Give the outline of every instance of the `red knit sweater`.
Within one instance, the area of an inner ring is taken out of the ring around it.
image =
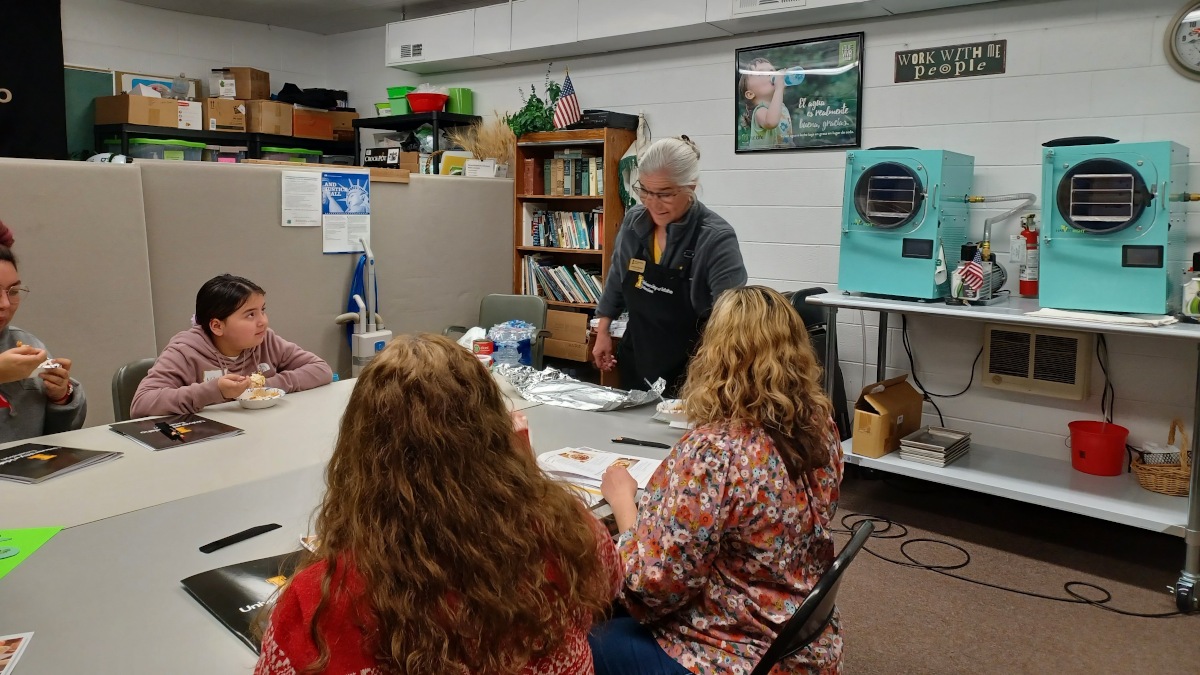
[[[297,573],[274,607],[269,625],[264,635],[260,658],[254,671],[255,675],[296,675],[317,658],[318,651],[309,636],[309,627],[320,598],[320,588],[326,565],[318,562]],[[320,630],[329,646],[332,658],[320,675],[382,675],[375,658],[376,644],[368,642],[363,632],[368,632],[371,621],[362,579],[356,572],[340,565],[331,586],[333,592],[320,620]],[[527,665],[521,673],[525,675],[590,675],[594,672],[591,652],[586,637],[590,624],[582,620],[567,636],[564,644],[557,652]],[[621,568],[615,547],[607,531],[598,521],[588,515],[587,520],[596,528],[598,552],[615,598],[621,586]]]

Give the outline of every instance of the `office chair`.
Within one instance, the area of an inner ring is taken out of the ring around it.
[[[545,299],[537,296],[523,295],[490,294],[484,297],[480,304],[479,319],[476,325],[486,330],[497,324],[510,320],[521,320],[533,325],[538,330],[531,344],[531,365],[538,370],[542,369],[544,338],[550,335],[549,331],[544,330],[547,320],[547,305]],[[455,325],[443,329],[443,335],[449,336],[455,333],[460,334],[466,333],[469,328]]]
[[[790,296],[790,301],[793,307],[800,315],[808,332],[819,363],[825,368],[829,367],[824,363],[828,336],[826,312],[824,307],[808,304],[805,299],[810,296],[828,292],[823,288],[815,287],[794,292]],[[844,382],[839,361],[836,357],[834,363],[834,390],[827,393],[832,400],[834,408],[834,420],[843,441],[851,437],[852,430]],[[834,345],[835,354],[838,346]]]
[[[862,520],[855,525],[850,540],[793,615],[786,623],[750,675],[768,675],[775,666],[803,649],[823,633],[830,621],[836,606],[835,602],[842,575],[875,529],[871,520]]]
[[[112,382],[112,397],[114,414],[118,423],[131,419],[130,412],[133,397],[139,385],[155,362],[155,358],[147,358],[138,360],[122,366],[114,374]]]

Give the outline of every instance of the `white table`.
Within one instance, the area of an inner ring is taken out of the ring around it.
[[[1093,477],[1073,470],[1068,462],[973,443],[969,453],[948,467],[933,467],[903,460],[894,453],[876,459],[853,454],[853,440],[843,442],[846,459],[850,463],[1108,520],[1183,537],[1185,544],[1185,562],[1175,589],[1177,604],[1181,610],[1191,611],[1200,608],[1197,592],[1200,588],[1200,462],[1192,461],[1189,498],[1170,497],[1142,489],[1131,474],[1114,477]],[[1132,326],[1030,316],[1039,306],[1035,299],[1013,298],[992,306],[971,306],[832,293],[809,296],[806,302],[826,307],[828,336],[825,363],[834,363],[836,342],[836,311],[843,308],[878,312],[877,382],[886,378],[887,313],[912,314],[1090,332],[1175,338],[1195,342],[1200,351],[1200,325],[1180,323],[1157,327]],[[1200,430],[1200,372],[1197,368],[1194,429]],[[1200,456],[1200,433],[1193,433],[1191,457]],[[832,369],[826,372],[826,391],[832,391]]]
[[[119,672],[131,675],[169,674],[250,673],[257,657],[185,592],[179,581],[202,571],[298,549],[298,539],[309,532],[309,519],[323,492],[323,462],[70,528],[57,535],[0,582],[0,634],[34,631],[34,637],[18,666],[18,675],[58,675],[93,672]],[[586,446],[616,450],[636,456],[662,458],[667,450],[631,445],[613,445],[609,439],[618,435],[671,443],[684,432],[649,419],[654,406],[607,413],[591,413],[540,405],[527,411],[536,452],[545,452],[567,446]],[[273,522],[284,527],[207,555],[199,552],[198,546],[253,526]],[[342,409],[325,409],[323,415],[335,421]],[[97,466],[79,475],[100,470]]]

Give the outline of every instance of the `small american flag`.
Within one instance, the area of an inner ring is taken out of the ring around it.
[[[980,251],[976,250],[973,260],[964,264],[961,271],[961,277],[965,286],[970,287],[974,292],[979,292],[983,284],[983,280],[982,259]]]
[[[568,72],[565,78],[560,94],[555,107],[553,122],[556,129],[562,129],[581,120],[581,113],[574,88]]]

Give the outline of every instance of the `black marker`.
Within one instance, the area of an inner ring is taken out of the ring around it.
[[[611,439],[613,443],[636,445],[647,447],[670,449],[672,445],[657,442],[641,440],[623,437],[619,437]]]
[[[182,440],[182,434],[165,422],[158,422],[154,425],[159,431],[172,440]]]
[[[200,552],[207,554],[270,531],[281,528],[281,525],[273,523],[253,527],[243,531],[215,541],[199,547]]]

